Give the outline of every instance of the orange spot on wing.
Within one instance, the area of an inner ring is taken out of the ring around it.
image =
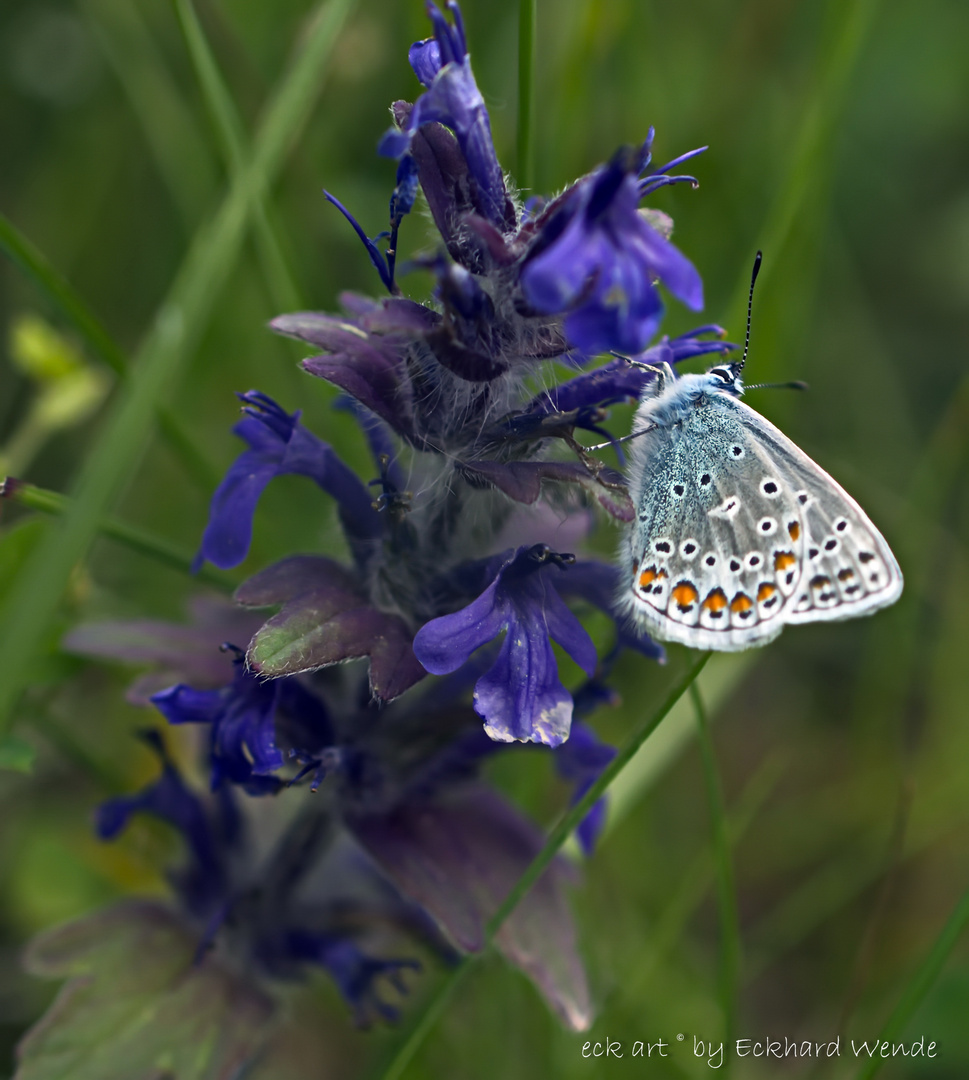
[[[639,578],[639,583],[641,587],[645,588],[650,585],[657,576],[657,571],[655,566],[647,568],[643,571]]]
[[[793,541],[797,541],[799,538],[801,530],[799,522],[793,521],[788,524],[788,531]]]
[[[735,596],[731,602],[730,609],[733,613],[738,613],[750,610],[753,606],[753,601],[745,593],[739,592]]]
[[[776,591],[776,587],[770,583],[764,582],[759,586],[757,596],[758,603],[769,599]]]
[[[697,590],[690,582],[682,581],[672,590],[672,597],[679,607],[684,610],[688,609],[698,599],[699,595]]]
[[[838,572],[838,579],[843,582],[851,579],[854,575],[854,571],[850,568],[845,568]]]
[[[775,571],[780,572],[795,564],[797,560],[794,554],[790,552],[779,552],[775,553],[774,566]]]
[[[714,588],[705,599],[702,606],[710,611],[715,612],[722,611],[728,604],[727,597],[721,588]]]

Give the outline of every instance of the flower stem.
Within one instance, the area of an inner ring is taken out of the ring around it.
[[[517,129],[517,161],[516,180],[522,191],[530,189],[533,183],[533,159],[534,75],[536,52],[537,5],[535,0],[519,0],[518,106]]]
[[[565,812],[551,831],[544,846],[485,925],[481,952],[465,955],[444,980],[406,1040],[382,1075],[383,1080],[398,1080],[421,1045],[440,1017],[454,992],[479,958],[484,955],[498,931],[558,853],[591,808],[693,683],[711,655],[706,653],[694,662],[662,703],[633,733],[583,797]]]
[[[969,889],[963,894],[925,959],[906,987],[901,998],[878,1036],[878,1042],[893,1041],[899,1036],[935,982],[949,956],[969,921]],[[884,1058],[874,1057],[867,1060],[857,1075],[856,1080],[871,1080],[884,1064]]]
[[[187,574],[192,574],[193,555],[167,540],[114,518],[105,518],[99,524],[98,531],[103,535],[116,541],[137,552],[171,568]],[[7,498],[26,508],[55,516],[65,515],[72,501],[64,495],[8,477],[0,482],[0,497]],[[231,594],[235,586],[230,578],[204,564],[194,576],[199,581]]]
[[[711,816],[713,850],[716,867],[716,885],[721,941],[719,972],[720,996],[725,1028],[724,1041],[728,1047],[733,1045],[736,1028],[736,1000],[741,950],[738,913],[727,820],[709,721],[698,686],[694,681],[689,688],[696,714],[704,776]],[[724,1060],[725,1074],[729,1069],[730,1057]]]

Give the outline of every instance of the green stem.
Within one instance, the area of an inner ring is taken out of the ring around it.
[[[905,988],[902,996],[879,1035],[878,1042],[891,1042],[899,1036],[935,982],[952,951],[969,921],[969,889],[962,896],[929,953]],[[857,1080],[871,1080],[884,1064],[884,1058],[874,1057],[866,1061],[857,1075]]]
[[[487,951],[497,932],[552,861],[589,811],[691,685],[705,665],[711,654],[705,653],[694,663],[661,704],[630,737],[582,798],[563,814],[551,831],[543,848],[529,865],[503,902],[485,925],[481,952],[466,955],[443,981],[409,1036],[382,1075],[383,1080],[398,1080],[425,1039],[443,1013],[450,998],[476,962]]]
[[[531,188],[534,181],[533,170],[534,77],[537,41],[537,9],[536,0],[519,0],[518,106],[517,129],[517,183],[523,191]]]
[[[227,576],[207,565],[203,565],[196,574],[192,572],[193,555],[176,544],[114,518],[103,518],[98,525],[99,533],[167,567],[192,576],[197,580],[230,594],[236,585]],[[0,497],[7,498],[26,508],[55,516],[62,516],[70,510],[71,500],[64,495],[7,477],[0,482]]]
[[[711,815],[713,848],[716,868],[716,880],[721,942],[719,974],[721,1004],[724,1018],[726,1046],[732,1046],[735,1038],[737,1011],[737,995],[741,950],[739,920],[726,814],[709,722],[698,686],[694,681],[689,687],[696,714],[705,783]],[[724,1065],[729,1072],[729,1057]]]

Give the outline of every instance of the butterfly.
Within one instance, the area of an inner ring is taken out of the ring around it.
[[[840,620],[871,613],[898,600],[903,586],[901,570],[887,543],[861,508],[839,484],[777,428],[743,401],[742,362],[713,366],[707,373],[676,376],[667,364],[659,364],[641,399],[634,426],[635,448],[630,458],[629,479],[636,517],[625,538],[620,556],[624,577],[621,604],[650,635],[698,649],[736,651],[770,642],[788,624]]]

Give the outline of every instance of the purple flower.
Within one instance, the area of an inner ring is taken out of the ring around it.
[[[559,745],[568,737],[572,714],[572,698],[560,681],[550,639],[555,639],[590,676],[597,665],[595,648],[585,629],[560,598],[552,575],[575,559],[552,552],[543,544],[502,555],[494,578],[477,599],[461,610],[426,623],[414,638],[414,653],[429,672],[446,675],[462,666],[476,649],[494,640],[504,629],[507,633],[493,665],[475,684],[474,709],[485,719],[485,730],[493,739],[505,742],[517,740]]]
[[[399,129],[393,128],[386,133],[379,144],[378,152],[385,156],[399,159],[410,153],[415,134],[426,125],[439,122],[453,131],[468,168],[473,187],[472,202],[486,220],[503,229],[514,228],[514,211],[506,193],[502,171],[495,152],[487,109],[472,73],[460,9],[454,0],[448,0],[447,7],[454,19],[454,26],[449,25],[441,11],[432,3],[427,4],[427,13],[433,24],[435,38],[413,44],[408,57],[418,78],[428,89],[416,102]]]
[[[265,487],[276,475],[293,474],[308,476],[337,500],[341,522],[356,557],[363,562],[382,531],[381,521],[371,504],[371,497],[359,478],[339,458],[332,449],[305,429],[299,421],[300,413],[288,414],[270,398],[253,390],[240,396],[245,416],[232,430],[250,445],[235,461],[212,498],[209,520],[196,561],[196,567],[206,560],[226,570],[244,561],[249,549],[255,508]]]
[[[249,674],[240,654],[236,660],[234,680],[220,690],[198,690],[182,683],[152,696],[151,701],[171,724],[206,723],[211,725],[210,745],[211,787],[217,791],[226,781],[241,785],[251,794],[266,794],[278,791],[284,782],[273,775],[285,762],[277,740],[284,733],[290,749],[311,757],[333,741],[329,720],[323,703],[291,677],[268,681]]]
[[[612,350],[633,354],[642,350],[657,330],[664,309],[653,280],[660,279],[671,292],[695,311],[703,307],[702,281],[691,263],[651,226],[637,208],[642,193],[638,176],[644,165],[645,148],[637,153],[625,147],[606,165],[576,184],[566,195],[552,203],[535,223],[539,233],[523,264],[519,280],[526,299],[540,313],[566,313],[565,330],[571,344],[587,355]]]

